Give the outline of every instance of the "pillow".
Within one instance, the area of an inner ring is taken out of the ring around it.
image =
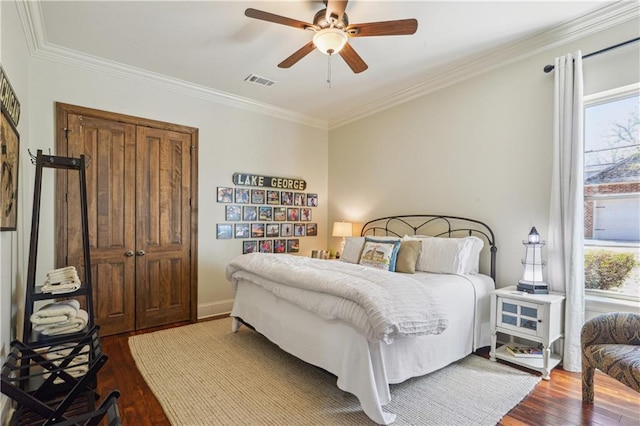
[[[418,257],[422,248],[422,242],[417,239],[402,239],[397,256],[395,267],[395,271],[398,272],[414,274],[416,267]]]
[[[480,254],[484,246],[484,242],[481,238],[473,236],[469,236],[464,238],[472,241],[470,253],[465,268],[465,273],[474,274],[479,274],[479,268]]]
[[[345,245],[341,256],[341,260],[348,263],[352,263],[356,264],[359,263],[360,258],[364,244],[365,237],[347,237],[345,240]]]
[[[346,237],[345,241],[345,245],[341,256],[341,260],[345,262],[350,263],[358,264],[360,260],[361,255],[365,240],[365,237]],[[398,237],[376,236],[375,235],[367,238],[374,238],[378,240],[385,240],[394,241],[398,240]]]
[[[384,239],[377,239],[366,237],[359,263],[361,265],[383,270],[394,271],[396,262],[397,253],[401,243],[399,239],[394,240]]]
[[[448,238],[432,237],[430,238],[422,238],[422,251],[418,259],[416,270],[434,273],[461,274],[467,274],[471,271],[468,264],[474,243],[474,240],[467,238]]]

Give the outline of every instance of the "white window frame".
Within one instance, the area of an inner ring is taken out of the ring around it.
[[[587,319],[600,313],[616,311],[635,312],[640,314],[640,297],[636,297],[627,295],[619,295],[600,290],[585,289],[585,307]],[[607,103],[635,95],[640,95],[640,82],[606,91],[584,96],[583,101],[583,107],[586,111],[586,108]],[[585,200],[595,198],[592,196],[584,198]]]

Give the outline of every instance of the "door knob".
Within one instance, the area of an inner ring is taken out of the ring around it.
[[[124,255],[127,257],[131,257],[134,256],[134,252],[131,250],[127,251],[126,251]]]
[[[146,254],[144,250],[138,250],[136,253],[137,256],[144,256]]]

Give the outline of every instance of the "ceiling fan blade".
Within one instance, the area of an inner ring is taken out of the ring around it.
[[[399,35],[409,35],[413,34],[417,31],[418,23],[416,19],[402,19],[404,20],[385,21],[381,22],[365,23],[349,25],[346,30],[350,37],[380,36]]]
[[[311,52],[316,49],[315,44],[311,41],[305,45],[283,61],[277,66],[280,68],[289,68]]]
[[[348,0],[328,0],[326,3],[326,18],[325,18],[328,23],[337,22],[341,22],[348,2]]]
[[[348,42],[340,51],[339,54],[344,60],[354,73],[359,73],[365,71],[368,67],[368,66],[357,53]]]
[[[297,28],[302,29],[312,28],[316,28],[316,26],[312,24],[290,18],[285,17],[267,12],[251,8],[245,9],[245,15],[248,17],[265,21],[280,24]]]

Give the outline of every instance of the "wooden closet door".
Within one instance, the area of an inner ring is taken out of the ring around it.
[[[86,172],[89,229],[95,322],[101,326],[101,336],[134,330],[135,326],[135,226],[135,126],[114,121],[73,114],[69,114],[67,120],[68,136],[67,153],[73,156],[86,155],[88,165]],[[67,236],[82,235],[79,206],[79,188],[67,190]],[[82,261],[82,239],[67,238],[68,265],[80,265]],[[77,179],[70,179],[68,185],[77,187]]]
[[[136,202],[136,325],[138,329],[181,321],[190,320],[190,304],[191,270],[190,243],[191,153],[191,138],[189,134],[143,127],[137,127]]]

